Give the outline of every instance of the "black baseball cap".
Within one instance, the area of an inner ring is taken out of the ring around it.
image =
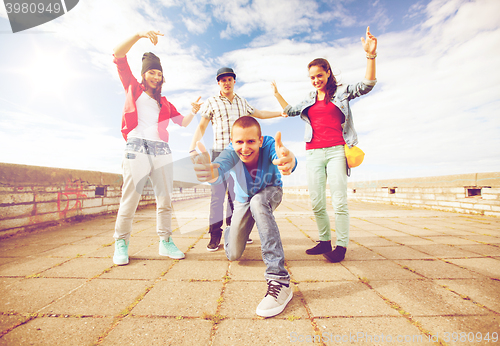
[[[222,67],[217,71],[217,75],[216,78],[218,82],[220,78],[225,75],[229,75],[233,76],[234,79],[236,79],[236,76],[232,68],[226,67]]]

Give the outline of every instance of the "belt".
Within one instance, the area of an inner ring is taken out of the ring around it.
[[[172,153],[169,147],[168,143],[159,141],[154,141],[138,138],[128,138],[126,145],[126,151],[129,151],[143,153],[149,155],[167,155]]]

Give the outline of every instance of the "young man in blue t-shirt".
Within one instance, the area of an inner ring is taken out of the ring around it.
[[[295,169],[297,162],[292,152],[285,148],[281,142],[281,132],[277,133],[276,140],[269,136],[262,136],[260,126],[257,120],[249,116],[243,116],[234,122],[231,133],[231,144],[224,149],[217,159],[211,164],[209,155],[200,142],[197,146],[203,153],[196,157],[194,167],[199,181],[215,184],[221,184],[224,176],[230,174],[235,182],[235,202],[231,225],[224,231],[224,245],[227,257],[231,261],[239,259],[245,250],[247,238],[256,223],[261,242],[262,257],[266,265],[265,277],[269,286],[266,295],[255,311],[259,316],[268,317],[274,316],[282,312],[293,295],[290,283],[290,277],[284,265],[284,254],[279,231],[273,212],[281,202],[283,193],[282,188],[281,174],[288,175]]]

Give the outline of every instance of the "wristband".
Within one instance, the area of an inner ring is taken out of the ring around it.
[[[377,56],[376,52],[374,55],[372,55],[368,53],[366,53],[366,58],[369,59],[375,59]]]
[[[189,151],[189,154],[191,154],[191,153],[196,151],[196,149],[192,149],[194,150]]]

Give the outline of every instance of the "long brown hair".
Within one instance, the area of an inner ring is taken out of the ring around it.
[[[326,102],[329,102],[335,93],[337,88],[337,82],[335,76],[334,76],[329,63],[326,59],[320,58],[316,58],[308,64],[308,70],[313,66],[318,66],[322,68],[325,72],[330,72],[330,76],[327,81],[326,88],[326,92],[325,98]]]
[[[162,80],[154,91],[153,93],[153,97],[157,102],[160,108],[161,108],[161,96],[162,86],[165,82],[164,76],[162,74]],[[142,79],[141,83],[145,88],[146,91],[148,88],[148,87],[145,82],[145,75],[147,72],[147,71],[142,75]]]

